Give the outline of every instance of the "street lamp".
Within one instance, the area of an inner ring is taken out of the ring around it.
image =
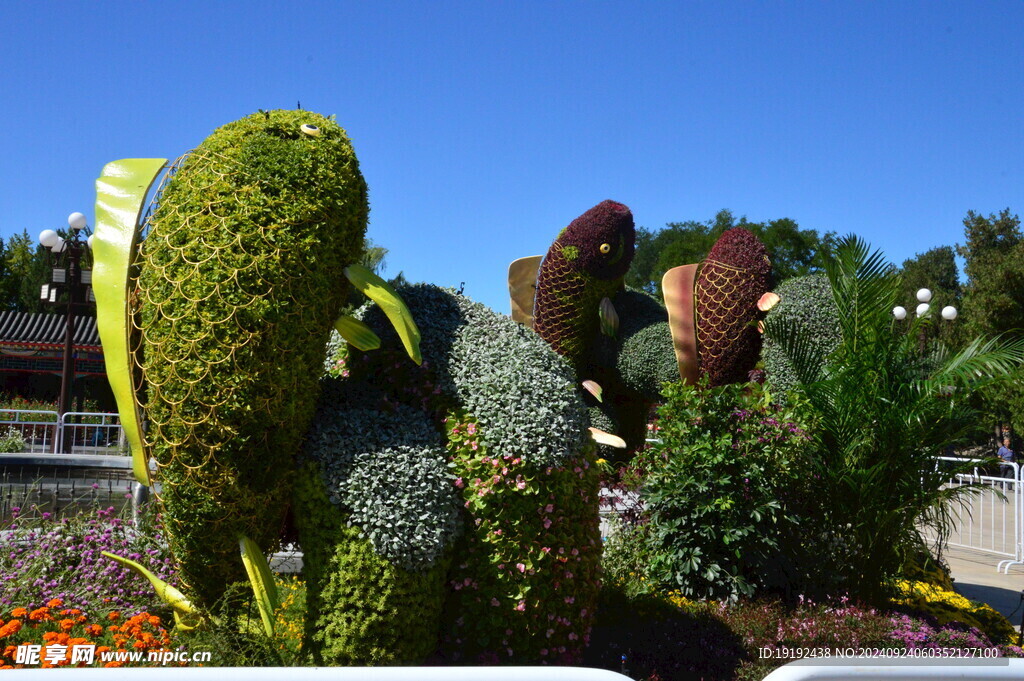
[[[58,410],[62,417],[71,410],[75,363],[73,342],[75,329],[75,309],[85,310],[95,299],[91,286],[91,270],[81,270],[81,259],[88,245],[80,237],[83,230],[88,235],[87,219],[82,213],[74,212],[68,216],[69,236],[66,240],[53,230],[45,230],[39,234],[39,243],[50,251],[48,259],[51,269],[50,282],[41,287],[41,298],[44,303],[65,306],[65,331],[61,388]],[[73,444],[69,438],[62,438],[64,453],[70,453]]]
[[[920,318],[928,316],[930,312],[930,303],[932,299],[932,292],[926,288],[922,288],[917,291],[916,297],[918,304],[915,311],[917,317]],[[945,306],[941,311],[940,315],[945,321],[954,321],[958,315],[957,309],[953,306]],[[894,318],[899,321],[904,321],[907,317],[908,313],[907,309],[901,306],[895,306],[892,311]],[[923,354],[925,347],[926,335],[924,326],[921,326],[919,334],[920,350]]]

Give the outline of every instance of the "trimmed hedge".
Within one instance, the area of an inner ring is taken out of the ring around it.
[[[363,537],[360,528],[347,524],[349,519],[344,512],[328,500],[322,477],[314,463],[301,469],[296,482],[296,523],[300,533],[304,553],[303,570],[307,585],[307,609],[304,647],[310,651],[315,662],[322,665],[419,665],[436,649],[439,631],[439,617],[444,597],[444,580],[448,560],[440,560],[429,570],[416,572],[403,569],[378,554],[370,540]]]
[[[223,593],[224,585],[246,579],[237,549],[238,534],[247,535],[266,551],[278,542],[290,494],[293,458],[315,409],[322,350],[347,293],[341,269],[360,257],[368,210],[366,186],[347,135],[333,120],[307,111],[260,112],[219,128],[190,154],[165,187],[141,248],[138,287],[148,439],[162,485],[163,518],[185,592],[202,605],[211,606]],[[299,132],[303,123],[319,126],[320,136],[310,137]]]
[[[781,300],[768,314],[767,319],[794,320],[808,331],[802,335],[820,351],[832,352],[838,345],[840,338],[838,315],[829,281],[825,274],[819,273],[787,280],[776,290]],[[775,394],[783,395],[797,386],[798,382],[790,361],[776,342],[767,336],[764,340],[762,355],[768,383]]]

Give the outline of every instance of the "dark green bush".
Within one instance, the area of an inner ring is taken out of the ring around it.
[[[324,660],[356,660],[350,650],[367,640],[363,633],[337,623],[328,609],[358,614],[367,592],[400,593],[416,579],[431,599],[414,599],[409,610],[397,598],[388,601],[397,630],[437,644],[434,623],[443,610],[440,656],[451,661],[505,663],[577,661],[586,643],[594,610],[601,548],[597,512],[597,478],[585,437],[586,415],[569,365],[532,332],[504,317],[451,291],[420,284],[399,289],[421,331],[422,368],[410,363],[385,316],[371,304],[358,312],[382,339],[382,349],[364,353],[345,348],[327,362],[332,378],[321,402],[322,424],[308,440],[316,449],[317,471],[337,493],[332,501],[323,490],[319,497],[349,524],[344,534],[325,534],[300,518],[301,544],[312,547],[324,568],[309,584],[309,598],[322,609],[311,635]],[[357,507],[388,496],[404,500],[406,512],[374,510],[376,537],[387,536],[389,542],[359,540],[360,561],[375,568],[366,572],[340,569],[354,560],[353,538],[370,531]],[[443,554],[451,557],[442,606],[432,595],[439,562],[417,573],[401,570],[396,546],[420,556]],[[458,498],[465,535],[448,550],[435,533],[414,531],[413,519],[451,539],[447,499]],[[445,443],[449,467],[442,476],[432,449],[438,441]],[[398,659],[425,658],[427,647],[414,649],[401,641]],[[377,622],[377,600],[370,599],[366,620]],[[367,465],[356,490],[354,474],[364,459]],[[447,498],[444,487],[423,483],[448,479]]]
[[[637,464],[644,473],[642,493],[649,522],[640,530],[652,557],[645,576],[652,583],[680,591],[686,597],[730,599],[767,592],[789,595],[808,586],[807,563],[801,559],[809,549],[813,526],[804,514],[810,507],[808,493],[812,471],[807,438],[794,413],[771,405],[769,396],[754,385],[685,386],[678,382],[667,385],[658,420],[660,441],[638,457]]]
[[[409,571],[378,555],[369,539],[363,538],[359,528],[348,524],[346,514],[328,500],[321,474],[314,464],[300,470],[296,484],[296,521],[302,538],[303,570],[307,585],[307,605],[305,645],[317,664],[344,665],[420,665],[437,647],[439,617],[444,597],[444,577],[448,560],[440,559],[427,571]]]
[[[578,454],[584,444],[586,420],[584,407],[576,392],[574,375],[568,364],[528,329],[478,303],[440,288],[427,285],[402,286],[398,291],[412,311],[422,334],[421,349],[425,365],[434,371],[439,389],[479,420],[486,439],[483,443],[496,453],[517,456],[538,466],[558,465]],[[364,313],[366,322],[393,348],[397,343],[394,331],[376,306],[370,306]]]
[[[316,419],[305,446],[306,456],[318,463],[330,502],[347,515],[347,523],[361,530],[362,536],[369,539],[378,555],[407,570],[424,570],[432,567],[456,538],[461,526],[461,518],[453,475],[449,469],[442,437],[424,412],[405,405],[383,410],[368,408],[366,391],[360,396],[345,388],[344,383],[327,379],[332,383],[342,383],[324,391]]]
[[[768,314],[767,320],[792,320],[806,331],[805,337],[816,352],[829,354],[838,346],[841,336],[837,310],[828,278],[824,272],[790,279],[782,283],[775,292],[780,296],[780,301]],[[795,388],[798,382],[792,363],[780,344],[772,336],[765,336],[762,353],[768,384],[776,394],[782,396]]]

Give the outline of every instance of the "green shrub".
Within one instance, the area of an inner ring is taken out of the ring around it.
[[[419,665],[436,649],[440,614],[444,597],[444,578],[448,562],[441,558],[427,571],[408,571],[377,554],[371,541],[363,536],[359,528],[348,524],[347,514],[328,500],[321,473],[314,464],[300,470],[296,485],[296,520],[303,548],[303,571],[307,582],[305,647],[317,664],[366,666],[373,665]]]
[[[399,293],[413,312],[422,335],[421,348],[425,366],[433,370],[440,391],[454,399],[464,409],[478,419],[486,438],[483,443],[493,451],[519,457],[538,466],[558,465],[579,453],[585,440],[586,412],[575,390],[575,377],[568,364],[526,328],[478,303],[433,286],[415,285],[398,289]],[[377,307],[371,306],[364,311],[364,321],[374,329],[385,343],[395,347],[397,337]]]
[[[819,354],[828,355],[838,346],[841,338],[838,315],[828,278],[824,272],[790,279],[782,283],[775,292],[780,296],[780,301],[768,314],[768,320],[792,320],[805,330],[807,340]],[[776,394],[785,395],[799,383],[790,359],[779,342],[770,335],[764,338],[762,355],[768,383]]]
[[[466,536],[449,573],[449,593],[445,608],[445,633],[442,650],[449,661],[513,664],[548,663],[578,664],[589,640],[598,589],[601,548],[597,511],[598,474],[591,455],[582,455],[559,466],[538,467],[514,454],[499,454],[481,444],[486,435],[472,417],[452,415],[446,422],[457,479],[469,517]]]
[[[15,426],[10,426],[7,430],[0,438],[0,453],[19,453],[25,451],[26,443],[21,433]]]
[[[359,529],[378,555],[407,570],[430,569],[456,538],[461,527],[461,517],[454,484],[454,475],[449,471],[442,437],[425,413],[402,404],[388,411],[363,407],[347,408],[353,404],[372,404],[365,390],[362,396],[352,393],[342,381],[324,391],[317,416],[305,446],[305,454],[318,464],[330,502],[346,515],[348,524]]]
[[[415,449],[440,440],[445,443],[451,499],[459,499],[465,534],[444,556],[452,559],[445,581],[444,605],[428,613],[421,599],[408,612],[396,598],[391,606],[403,632],[409,619],[422,628],[443,612],[440,654],[449,660],[511,663],[578,660],[587,640],[596,597],[600,550],[597,510],[597,475],[585,443],[586,414],[570,366],[537,336],[503,316],[450,291],[424,285],[398,288],[420,327],[423,366],[415,366],[405,356],[389,322],[372,304],[357,312],[382,339],[383,349],[365,353],[345,348],[327,361],[330,373],[344,378],[334,383],[347,397],[334,400],[326,390],[320,410],[339,410],[320,419],[332,430],[310,437],[322,453],[316,460],[320,473],[359,457],[346,442],[375,439],[381,452],[386,439],[378,434],[414,430],[409,442]],[[409,579],[432,580],[438,567],[416,573],[401,570],[376,542],[365,540],[358,551],[371,550],[375,569],[364,576],[332,572],[325,557],[321,577],[309,580],[310,601],[354,614],[362,606],[356,601],[338,601],[370,591],[402,590]],[[418,474],[384,492],[363,489],[358,495],[411,497],[410,510],[440,527],[443,493],[417,496],[409,489],[419,486]],[[301,543],[323,556],[350,556],[354,550],[347,536],[308,532],[319,526],[302,521]],[[322,615],[313,629],[331,632],[320,636],[319,650],[349,650],[352,646],[336,637],[362,638],[362,633],[327,623],[331,616]],[[387,476],[399,466],[383,461],[393,455],[374,454],[373,474],[362,478],[364,488],[388,485]],[[351,491],[338,495],[339,511],[354,533],[361,528],[343,500]],[[346,592],[330,580],[346,581]],[[341,405],[355,405],[378,416]],[[418,641],[431,638],[421,630]],[[423,544],[423,536],[408,543]]]
[[[637,464],[644,472],[643,497],[649,522],[642,530],[652,556],[644,577],[656,584],[680,591],[686,597],[733,599],[767,591],[788,595],[807,586],[803,557],[809,550],[810,528],[801,528],[802,513],[806,507],[810,473],[808,440],[794,413],[771,405],[769,394],[760,392],[755,385],[685,386],[678,382],[667,385],[658,419],[660,441],[637,458]]]
[[[365,185],[347,135],[333,120],[307,111],[264,111],[219,128],[190,154],[166,185],[140,251],[139,310],[146,392],[143,398],[152,456],[157,460],[166,528],[186,592],[203,605],[215,603],[226,584],[246,579],[237,550],[237,535],[247,535],[266,551],[278,541],[289,499],[294,457],[315,409],[323,347],[347,293],[341,268],[359,259],[368,211]],[[301,134],[302,124],[315,124],[321,131],[317,138]]]

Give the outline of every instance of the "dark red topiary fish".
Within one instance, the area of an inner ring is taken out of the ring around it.
[[[635,229],[632,214],[626,205],[606,199],[576,218],[558,235],[541,264],[534,307],[534,329],[558,353],[568,358],[582,378],[587,377],[583,366],[600,331],[602,300],[623,289],[623,278],[630,265],[634,253]],[[615,315],[606,305],[605,318]]]
[[[764,246],[755,235],[743,228],[733,228],[725,232],[718,240],[701,266],[695,282],[696,332],[701,374],[707,375],[711,386],[746,381],[760,354],[762,338],[758,325],[770,303],[765,299],[771,284],[771,264]]]

